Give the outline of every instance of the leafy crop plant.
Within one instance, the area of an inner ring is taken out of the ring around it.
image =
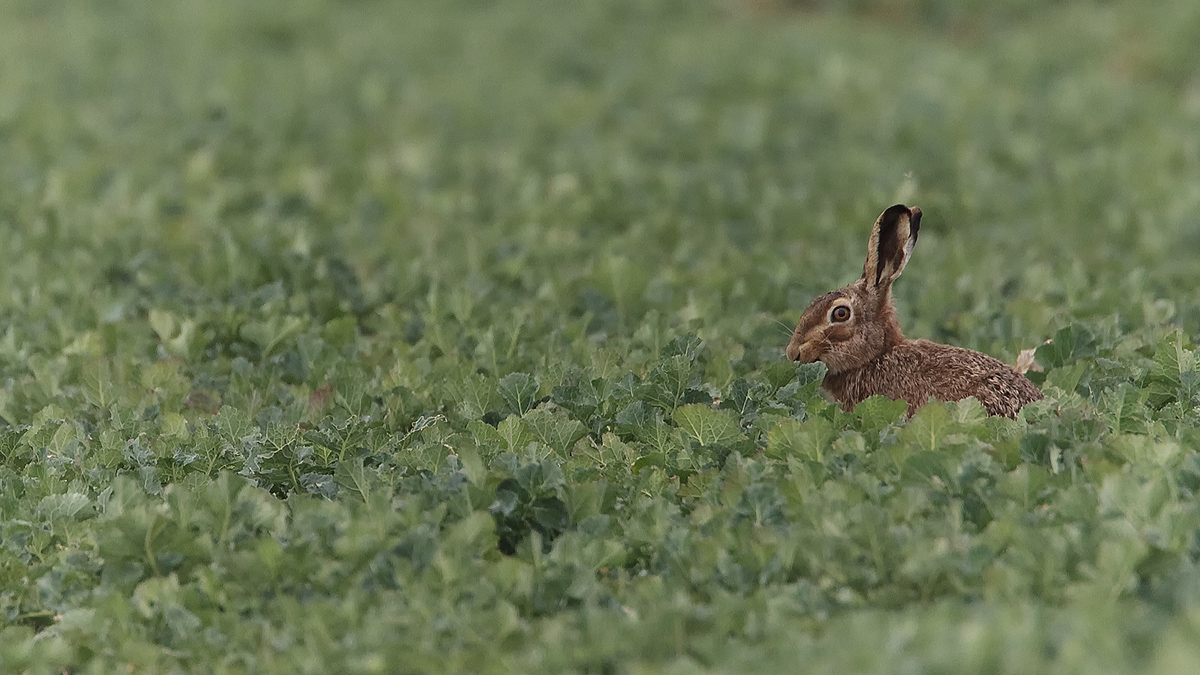
[[[1195,345],[1200,323],[1200,88],[1196,66],[1200,5],[1190,0],[957,3],[944,0],[606,0],[554,4],[540,0],[267,0],[42,2],[0,2],[0,673],[1172,673],[1200,671],[1200,386]],[[989,417],[975,400],[925,405],[908,419],[904,403],[872,397],[845,411],[820,393],[823,366],[788,363],[781,350],[809,298],[856,277],[864,223],[894,202],[922,205],[921,249],[894,290],[905,333],[1014,361],[1036,348],[1031,380],[1046,394],[1012,419]]]

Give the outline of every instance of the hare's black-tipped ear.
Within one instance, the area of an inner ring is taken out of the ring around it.
[[[863,277],[869,287],[887,287],[901,274],[909,259],[918,234],[921,211],[918,207],[909,208],[900,203],[885,210],[876,220],[869,240],[867,260],[864,266]]]

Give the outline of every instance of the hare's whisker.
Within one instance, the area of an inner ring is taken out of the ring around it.
[[[776,324],[784,330],[789,336],[793,332],[794,328],[783,322],[777,319],[772,319],[774,322]]]

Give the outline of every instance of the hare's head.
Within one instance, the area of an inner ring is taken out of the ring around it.
[[[903,270],[909,259],[918,234],[921,212],[919,208],[896,205],[885,210],[875,222],[869,240],[867,256],[862,278],[840,289],[817,297],[806,308],[786,349],[788,360],[806,363],[823,361],[831,374],[861,367],[903,340],[891,301],[891,285]]]

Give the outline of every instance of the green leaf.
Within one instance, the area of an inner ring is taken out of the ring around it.
[[[902,477],[907,480],[924,483],[936,481],[944,487],[952,482],[948,459],[944,454],[930,451],[921,451],[907,458],[904,462],[902,470]]]
[[[736,420],[720,411],[716,411],[705,405],[697,404],[689,404],[676,409],[673,416],[676,423],[688,437],[702,445],[716,445],[727,444],[742,436]]]
[[[1080,324],[1073,324],[1059,330],[1051,341],[1038,347],[1035,355],[1037,362],[1042,364],[1048,369],[1059,368],[1079,360],[1089,358],[1095,355],[1097,338],[1089,328]]]
[[[908,411],[908,404],[902,400],[895,400],[882,396],[871,396],[855,406],[854,414],[860,418],[862,432],[879,431],[902,420]]]
[[[562,383],[552,388],[551,399],[558,405],[571,411],[577,418],[584,419],[593,414],[601,404],[601,395],[596,385],[597,381],[586,380],[582,375],[575,373]]]
[[[565,458],[569,453],[571,447],[578,440],[586,435],[585,427],[581,422],[568,418],[563,410],[552,412],[539,409],[530,412],[523,419],[534,439],[547,446],[560,457]]]
[[[792,363],[785,361],[779,361],[765,365],[760,371],[762,376],[771,387],[772,389],[777,390],[795,381],[799,373],[808,371],[802,370],[804,366],[799,367]]]
[[[539,386],[535,379],[530,374],[518,372],[509,374],[500,380],[497,389],[511,410],[521,417],[531,409],[536,399]]]
[[[71,519],[80,518],[89,514],[92,509],[91,500],[84,494],[73,492],[68,493],[48,495],[39,501],[36,508],[36,513],[40,519],[46,522],[51,522],[61,519]]]
[[[1196,357],[1194,352],[1185,348],[1185,339],[1182,331],[1176,331],[1160,341],[1156,347],[1153,364],[1148,383],[1148,401],[1154,408],[1160,408],[1178,399],[1183,382],[1183,374],[1196,369]]]
[[[353,345],[356,341],[358,324],[357,318],[353,316],[342,316],[326,322],[321,332],[321,338],[330,345],[338,349],[344,349]]]
[[[477,448],[483,457],[489,457],[508,448],[508,442],[499,432],[496,428],[484,422],[478,420],[474,420],[467,424],[467,429],[474,439]]]
[[[475,443],[465,439],[454,446],[455,453],[458,457],[464,474],[472,484],[478,486],[482,484],[487,475],[487,470]]]
[[[177,413],[171,412],[163,415],[162,434],[165,436],[177,438],[183,440],[189,439],[191,434],[187,418]]]
[[[1070,365],[1053,369],[1046,375],[1046,386],[1056,388],[1067,395],[1075,393],[1082,378],[1088,369],[1089,363],[1081,360]]]
[[[637,398],[665,411],[670,412],[685,401],[689,388],[698,382],[698,374],[693,361],[682,355],[676,355],[661,360],[655,364],[635,394]]]
[[[820,361],[806,364],[802,364],[795,366],[795,381],[802,387],[808,387],[818,385],[823,381],[828,369],[825,364]]]
[[[476,373],[470,373],[459,379],[452,379],[446,382],[446,390],[452,400],[456,404],[455,411],[460,417],[470,420],[477,420],[493,409],[496,402],[497,387],[492,379],[484,375]]]
[[[632,403],[620,412],[615,419],[619,431],[623,434],[636,438],[640,438],[644,430],[661,420],[660,413],[641,400]]]
[[[233,406],[224,406],[213,419],[213,424],[216,430],[225,441],[232,443],[237,442],[249,433],[251,423],[247,414],[242,410]]]
[[[489,514],[483,511],[474,511],[461,520],[448,527],[443,541],[446,552],[452,556],[482,556],[494,550],[496,545],[495,521]]]
[[[801,422],[790,418],[782,421],[769,432],[768,437],[767,455],[772,458],[785,460],[789,457],[796,456],[816,462],[822,462],[836,435],[831,421],[821,417],[813,417]]]
[[[567,507],[571,522],[578,524],[590,517],[600,514],[605,495],[608,485],[607,481],[600,480],[591,482],[569,485],[566,490],[565,503]]]
[[[166,343],[177,335],[178,323],[174,316],[171,312],[157,309],[150,309],[148,313],[148,321],[152,329],[156,334],[161,342]]]
[[[986,434],[985,426],[988,418],[987,412],[980,401],[972,396],[971,397],[945,403],[949,419],[954,427],[956,433],[966,433],[974,435]]]
[[[1142,428],[1147,420],[1146,404],[1149,394],[1148,390],[1140,389],[1127,382],[1123,382],[1118,385],[1116,389],[1107,391],[1102,395],[1100,406],[1108,422],[1110,430],[1113,434],[1119,434],[1123,432],[1131,432]]]
[[[374,494],[382,489],[381,481],[376,473],[365,466],[362,458],[356,458],[340,462],[334,473],[334,480],[340,491],[353,495],[364,502],[369,501]]]
[[[280,347],[303,332],[307,324],[303,318],[296,316],[272,316],[263,320],[246,322],[241,329],[241,335],[260,348],[264,357],[270,356],[276,353]]]
[[[951,425],[950,414],[945,403],[938,401],[930,401],[918,409],[901,433],[901,442],[929,452],[935,452],[939,450]]]
[[[704,347],[704,343],[699,336],[691,332],[689,332],[674,338],[665,345],[660,352],[660,356],[665,357],[681,356],[689,362],[693,362],[697,360],[702,352]]]
[[[727,409],[744,418],[752,415],[757,412],[760,400],[770,393],[769,388],[765,383],[757,382],[752,383],[743,378],[737,378],[730,383],[728,392],[723,398],[720,405],[722,409]]]
[[[523,419],[513,415],[502,421],[497,428],[497,433],[503,440],[507,450],[514,453],[522,450],[532,441],[533,437]]]
[[[337,485],[334,476],[318,473],[313,473],[305,473],[300,476],[300,485],[310,494],[317,495],[329,499],[334,499],[338,494]]]
[[[681,430],[671,426],[661,420],[655,419],[650,425],[641,429],[637,439],[646,444],[654,452],[662,456],[668,456],[684,448],[680,436]]]

